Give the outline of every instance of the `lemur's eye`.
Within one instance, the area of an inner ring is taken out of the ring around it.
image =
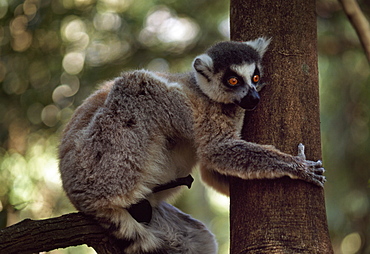
[[[229,79],[228,77],[228,81],[229,85],[234,86],[238,85],[239,83],[239,82],[238,78],[234,77],[230,77]]]
[[[252,78],[252,82],[255,83],[256,83],[260,80],[260,76],[258,75],[254,75]]]

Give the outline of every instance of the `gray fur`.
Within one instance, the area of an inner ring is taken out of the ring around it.
[[[174,207],[162,201],[155,209],[153,213],[153,217],[150,228],[156,236],[162,240],[163,244],[163,248],[158,251],[162,253],[186,254],[205,253],[217,253],[217,248],[214,242],[214,237],[204,225],[198,221],[183,213]]]
[[[305,161],[302,148],[296,157],[281,152],[274,147],[255,144],[239,139],[245,110],[237,104],[252,92],[255,94],[259,85],[251,82],[254,70],[262,71],[261,60],[269,42],[263,38],[249,43],[226,42],[217,44],[202,55],[196,58],[193,63],[193,72],[182,74],[155,73],[143,70],[127,72],[114,80],[105,83],[78,108],[64,132],[60,147],[60,170],[64,188],[68,196],[77,209],[96,218],[105,227],[114,229],[112,233],[118,238],[131,240],[133,243],[124,251],[131,253],[162,252],[167,253],[196,253],[213,254],[218,251],[213,235],[200,223],[162,201],[174,196],[182,187],[152,193],[155,187],[188,175],[197,164],[200,168],[203,181],[222,193],[228,195],[228,176],[234,176],[246,179],[288,176],[306,181],[321,186],[325,180],[321,162]],[[146,198],[153,208],[153,217],[149,224],[139,223],[128,213],[127,208]],[[224,83],[228,73],[235,73],[242,82],[236,88]],[[220,62],[223,54],[229,60],[229,67]],[[233,56],[238,56],[233,63]]]

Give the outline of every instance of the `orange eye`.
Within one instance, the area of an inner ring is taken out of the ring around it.
[[[239,84],[239,80],[235,77],[230,77],[228,80],[229,85],[234,86]]]
[[[258,75],[254,75],[252,79],[253,82],[256,83],[260,80],[260,76]]]

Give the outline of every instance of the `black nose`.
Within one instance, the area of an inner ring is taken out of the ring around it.
[[[251,110],[255,109],[258,103],[259,103],[260,97],[258,93],[255,89],[250,89],[245,97],[242,98],[240,102],[236,103],[238,105],[243,108],[247,110]]]

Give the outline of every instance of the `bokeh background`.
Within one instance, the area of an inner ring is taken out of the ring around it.
[[[13,224],[25,218],[42,219],[75,211],[62,191],[58,170],[57,149],[61,131],[75,109],[101,82],[119,75],[120,71],[142,68],[150,70],[180,72],[189,70],[193,58],[215,42],[229,39],[229,2],[225,0],[27,0],[0,0],[0,228]],[[328,221],[335,254],[370,253],[370,204],[369,200],[370,158],[369,120],[370,116],[370,69],[356,34],[336,0],[317,0],[317,6],[323,160],[326,168],[328,181],[325,186]],[[184,211],[205,222],[216,235],[220,245],[220,253],[228,253],[229,226],[228,221],[228,199],[202,186],[198,177],[192,191],[187,191],[175,204]],[[56,251],[52,253],[95,253],[91,248],[81,246]],[[360,6],[369,20],[370,1],[358,0]]]

